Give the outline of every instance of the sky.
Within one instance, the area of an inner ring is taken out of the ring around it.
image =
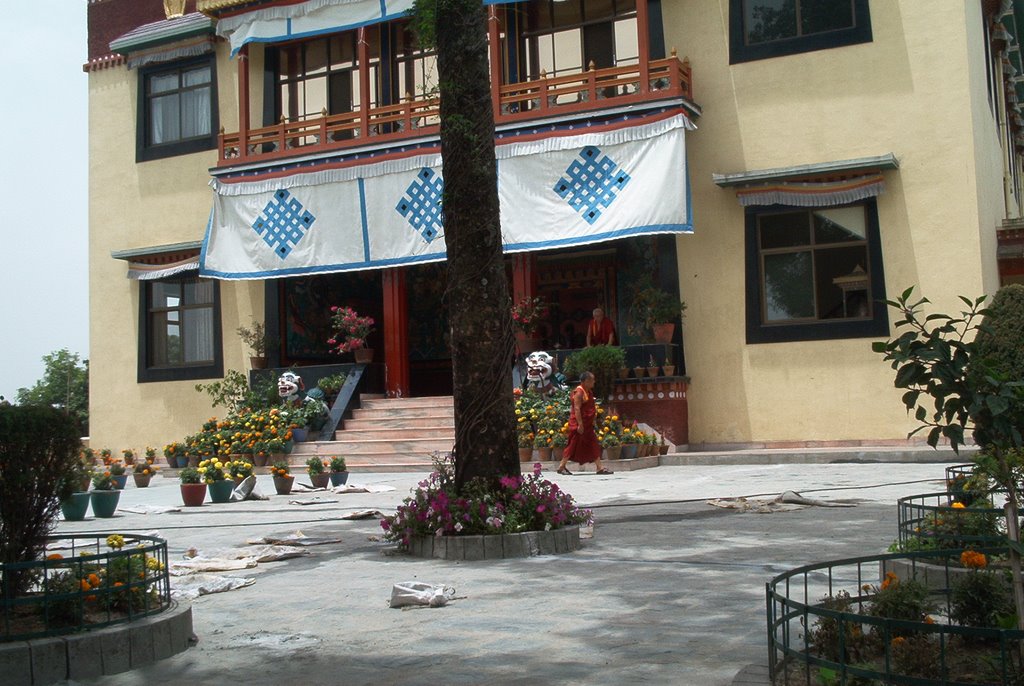
[[[43,374],[42,355],[65,347],[85,360],[89,356],[87,254],[88,220],[88,142],[87,75],[81,68],[87,59],[86,0],[36,0],[4,3],[0,32],[0,54],[6,67],[0,71],[0,128],[4,139],[0,149],[0,205],[3,209],[0,227],[0,245],[5,265],[0,274],[0,394],[13,401],[18,388],[32,386]]]

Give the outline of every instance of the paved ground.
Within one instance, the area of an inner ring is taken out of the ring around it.
[[[342,543],[312,548],[312,555],[228,574],[256,577],[254,586],[199,598],[192,604],[198,645],[182,654],[137,671],[89,682],[103,685],[223,684],[530,684],[675,684],[699,686],[766,683],[765,583],[776,574],[804,563],[881,552],[896,538],[896,498],[941,490],[944,463],[905,464],[792,464],[664,467],[605,476],[550,476],[596,513],[595,534],[574,554],[495,562],[454,563],[398,556],[380,540],[377,521],[337,520],[338,515],[368,507],[391,512],[424,474],[355,474],[352,481],[395,486],[395,491],[379,494],[325,494],[333,503],[307,506],[288,505],[288,499],[311,498],[313,494],[199,508],[157,515],[122,514],[113,519],[62,523],[59,532],[158,532],[169,541],[172,559],[193,546],[203,550],[244,545],[246,538],[302,532],[311,536],[341,536]],[[808,507],[797,511],[757,514],[709,506],[706,499],[775,495],[789,489],[817,499],[856,504],[851,508]],[[460,597],[443,609],[392,610],[387,607],[392,584],[406,579],[451,584]],[[180,504],[176,480],[157,478],[149,489],[127,488],[120,503]],[[261,477],[263,492],[273,492],[268,477]]]

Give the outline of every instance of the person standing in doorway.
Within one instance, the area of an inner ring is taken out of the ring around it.
[[[602,308],[598,307],[593,310],[593,319],[590,321],[587,332],[586,346],[589,347],[597,345],[615,345],[616,337],[616,333],[615,328],[611,320],[606,317]]]
[[[580,376],[580,385],[572,391],[569,422],[569,439],[557,471],[560,475],[573,475],[566,465],[570,459],[580,464],[595,463],[596,473],[603,475],[614,473],[603,467],[600,457],[602,450],[595,431],[596,404],[593,392],[595,378],[593,372],[585,371]]]

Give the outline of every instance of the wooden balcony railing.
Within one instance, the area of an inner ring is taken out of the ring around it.
[[[415,99],[410,96],[401,103],[375,107],[365,107],[357,111],[328,115],[325,110],[320,117],[295,121],[282,121],[276,125],[254,129],[243,133],[219,133],[219,162],[222,167],[249,161],[257,162],[411,138],[439,134],[439,99],[435,97]],[[649,61],[645,64],[599,69],[592,68],[582,73],[556,77],[542,77],[532,81],[503,85],[496,89],[495,123],[499,124],[525,121],[561,114],[583,113],[625,105],[682,97],[692,100],[692,80],[689,62],[677,60],[674,50],[670,58]]]

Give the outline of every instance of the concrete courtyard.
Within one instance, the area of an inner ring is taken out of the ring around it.
[[[594,535],[575,553],[526,559],[456,563],[406,557],[381,540],[377,520],[339,520],[346,513],[369,508],[391,513],[424,473],[353,473],[350,482],[395,487],[387,493],[309,493],[145,515],[120,511],[114,519],[61,522],[57,533],[86,532],[155,533],[167,539],[172,561],[192,547],[205,551],[245,546],[248,538],[294,534],[342,539],[338,543],[309,547],[310,555],[223,574],[257,579],[253,585],[234,591],[202,596],[192,602],[197,645],[183,653],[135,671],[82,683],[151,686],[178,684],[484,684],[672,684],[702,686],[766,683],[759,666],[766,665],[765,583],[776,574],[804,563],[883,552],[896,536],[896,498],[943,489],[944,463],[801,464],[779,458],[779,464],[660,467],[608,476],[546,474],[596,513]],[[710,506],[707,499],[746,497],[771,498],[787,489],[811,498],[855,505],[847,508],[816,507],[762,514]],[[444,608],[389,609],[391,585],[408,579],[455,586],[457,599]],[[148,489],[129,488],[122,493],[121,508],[137,505],[181,505],[177,479],[158,477]],[[303,506],[288,503],[317,497],[328,502]],[[269,477],[259,477],[263,493],[274,493]]]

